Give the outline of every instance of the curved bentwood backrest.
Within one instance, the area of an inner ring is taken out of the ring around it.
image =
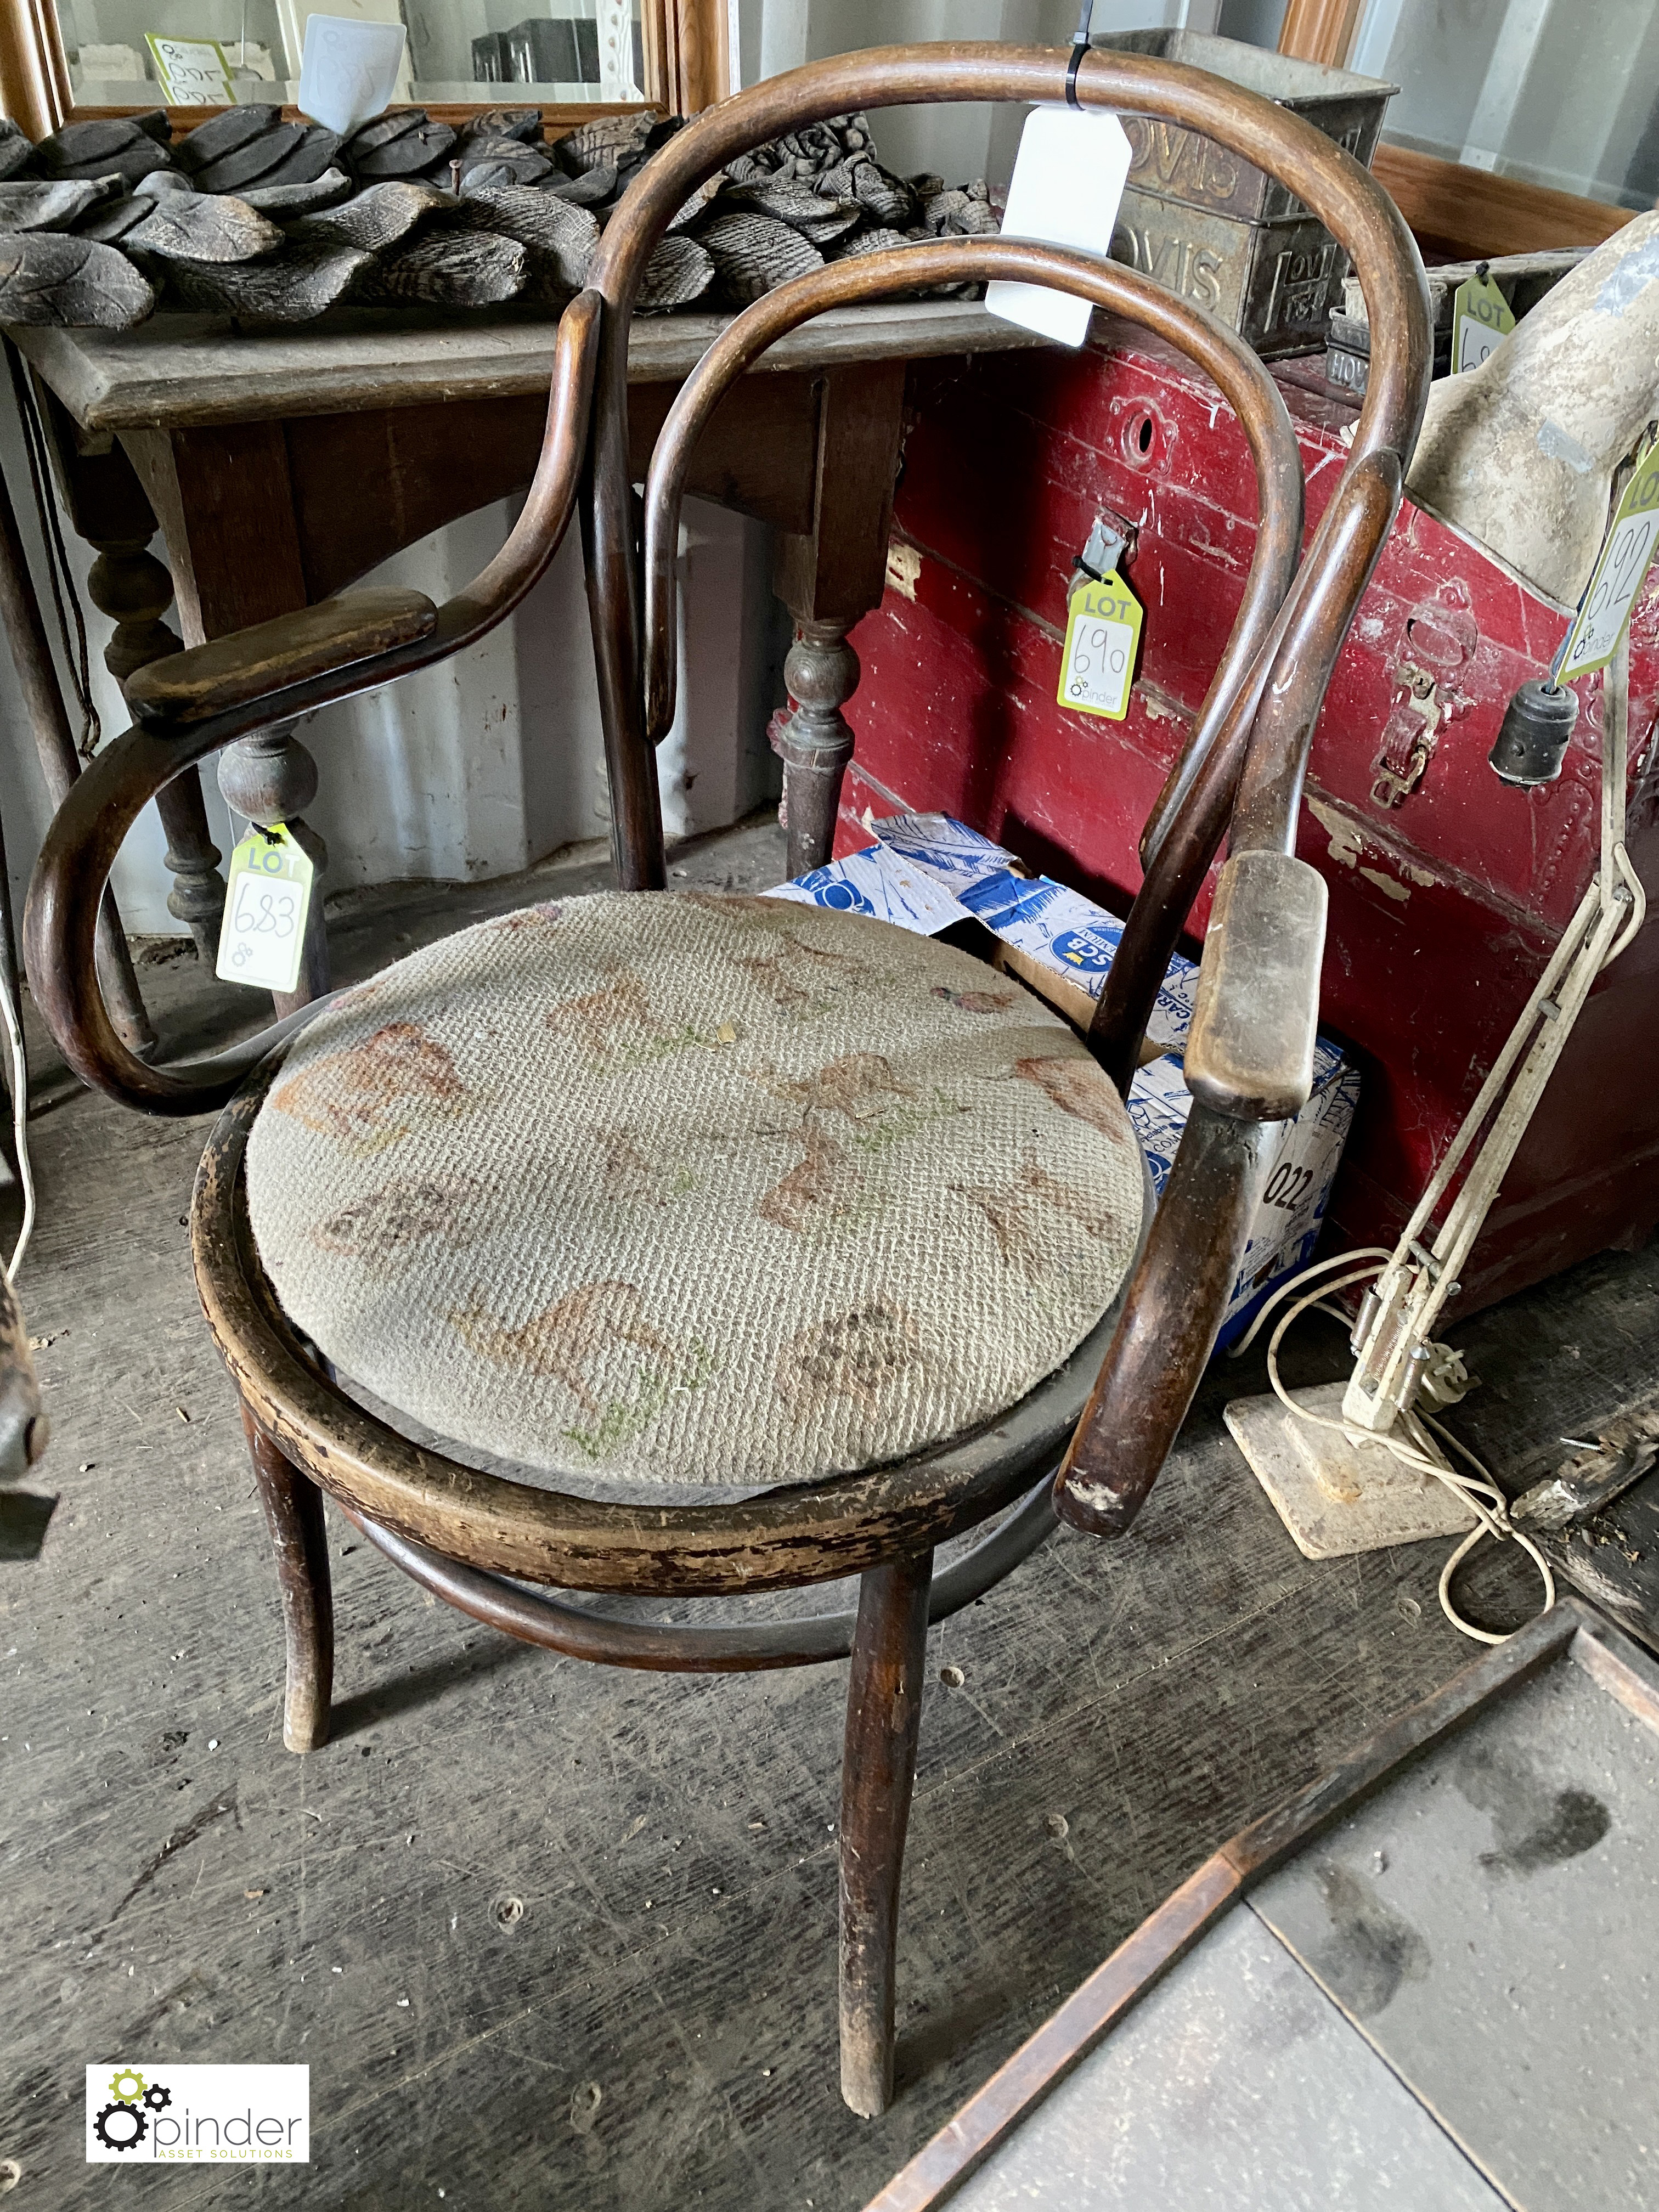
[[[913,246],[833,265],[779,286],[743,313],[712,345],[677,397],[654,447],[646,483],[644,704],[647,741],[659,744],[672,723],[677,671],[676,549],[684,485],[696,439],[724,393],[779,338],[828,309],[934,285],[999,278],[1039,282],[1085,298],[1145,327],[1187,354],[1212,379],[1239,419],[1251,451],[1259,496],[1256,544],[1235,626],[1168,787],[1188,786],[1197,762],[1206,756],[1258,660],[1296,569],[1302,546],[1304,488],[1298,449],[1280,393],[1255,352],[1206,313],[1133,271],[1100,258],[1013,240],[978,238]],[[1144,1031],[1193,895],[1182,901],[1170,868],[1182,845],[1172,838],[1150,862],[1143,912],[1160,916],[1155,930],[1140,927],[1119,953],[1140,970],[1140,988],[1128,995],[1111,1031],[1097,1020],[1090,1041],[1126,1092]],[[1206,865],[1220,837],[1225,809],[1217,805]]]
[[[1310,1041],[1322,920],[1300,883],[1270,865],[1291,854],[1309,742],[1334,660],[1391,523],[1427,394],[1431,332],[1422,265],[1403,219],[1370,174],[1302,118],[1207,73],[1136,54],[1091,52],[1076,74],[1080,104],[1170,119],[1213,138],[1285,183],[1350,252],[1369,305],[1373,357],[1348,463],[1293,582],[1302,484],[1281,402],[1247,350],[1197,311],[1108,263],[1006,240],[948,241],[841,265],[769,295],[732,326],[681,395],[652,471],[653,610],[664,617],[664,536],[696,426],[730,374],[783,330],[830,305],[920,283],[990,275],[1035,277],[1097,301],[1164,335],[1206,368],[1241,417],[1257,465],[1263,519],[1242,611],[1211,692],[1143,836],[1144,882],[1090,1036],[1100,1060],[1124,1087],[1167,956],[1224,836],[1231,842],[1217,915],[1233,872],[1256,860],[1225,932],[1212,924],[1188,1072],[1196,1098],[1168,1188],[1056,1492],[1067,1519],[1103,1531],[1127,1527],[1173,1441],[1214,1340],[1252,1212],[1265,1123],[1294,1109],[1295,1036]],[[165,698],[92,762],[52,824],[31,890],[26,933],[29,973],[53,1030],[77,1073],[128,1103],[157,1113],[198,1113],[222,1105],[273,1039],[271,1031],[208,1063],[149,1067],[125,1048],[102,1006],[93,952],[100,896],[117,851],[143,805],[174,775],[240,736],[449,657],[510,614],[551,562],[581,498],[620,880],[629,889],[661,888],[665,872],[653,748],[665,696],[661,659],[648,697],[642,651],[641,568],[628,454],[627,357],[633,303],[650,254],[693,190],[743,151],[790,130],[851,110],[945,100],[1056,103],[1066,98],[1069,52],[985,43],[873,49],[773,78],[703,112],[647,164],[608,227],[587,285],[560,319],[544,448],[523,513],[501,552],[473,581],[390,649],[368,623],[353,637],[349,616],[324,650],[284,651],[271,623],[246,655],[268,688],[235,678],[236,639],[216,641],[187,718]],[[1303,900],[1299,952],[1261,1003],[1237,986],[1267,943],[1248,926],[1267,884]],[[177,691],[197,655],[161,664]]]

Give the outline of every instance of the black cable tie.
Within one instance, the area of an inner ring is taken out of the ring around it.
[[[1081,61],[1089,50],[1094,0],[1084,0],[1078,28],[1074,35],[1066,78],[1066,101],[1073,109],[1080,109],[1081,104],[1077,94],[1077,81]]]

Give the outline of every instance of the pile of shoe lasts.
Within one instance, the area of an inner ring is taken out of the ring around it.
[[[0,322],[129,328],[158,309],[231,315],[246,327],[307,322],[342,303],[477,309],[520,301],[542,311],[562,307],[584,284],[605,225],[639,170],[684,123],[645,113],[598,118],[548,142],[539,109],[486,111],[456,130],[414,107],[380,115],[344,138],[313,122],[284,120],[276,106],[235,106],[173,140],[165,112],[72,123],[36,144],[0,119]],[[994,234],[999,222],[983,182],[949,190],[937,175],[897,176],[878,161],[866,118],[853,114],[809,126],[738,158],[698,189],[678,212],[647,266],[636,306],[641,312],[743,307],[781,283],[833,261],[932,238]]]

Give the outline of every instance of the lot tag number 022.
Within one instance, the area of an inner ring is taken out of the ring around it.
[[[1126,716],[1143,619],[1143,609],[1115,569],[1097,581],[1091,581],[1079,588],[1071,599],[1057,698],[1063,708],[1121,721]]]
[[[222,979],[283,994],[294,992],[298,981],[314,873],[313,864],[283,824],[265,828],[253,824],[232,854],[216,973]]]

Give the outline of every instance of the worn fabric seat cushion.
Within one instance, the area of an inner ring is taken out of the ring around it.
[[[285,1311],[347,1377],[432,1431],[541,1473],[723,1486],[799,1483],[904,1456],[994,1419],[1061,1364],[1111,1303],[1136,1247],[1143,1197],[1141,1156],[1124,1108],[1073,1032],[1021,987],[962,952],[871,920],[761,897],[608,893],[524,910],[423,949],[345,996],[301,1034],[256,1120],[246,1152],[247,1201],[260,1258]]]

